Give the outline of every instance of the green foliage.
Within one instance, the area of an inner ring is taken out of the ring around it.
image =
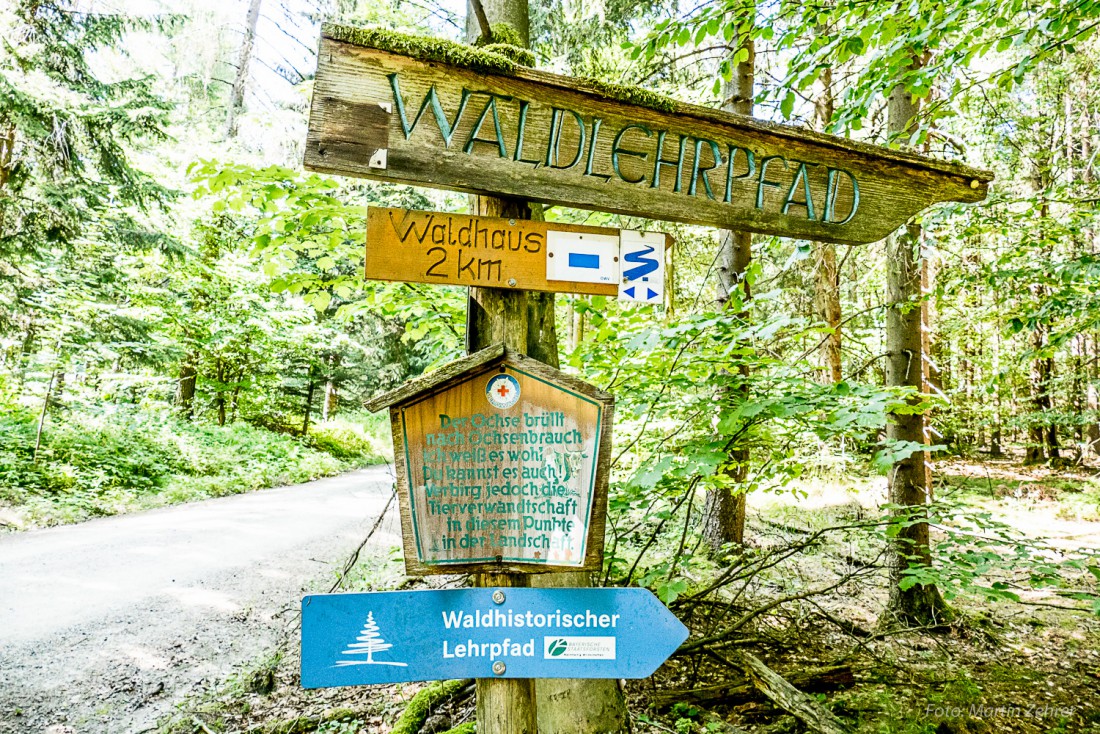
[[[590,380],[616,394],[616,458],[609,508],[615,528],[606,552],[611,578],[621,582],[637,581],[652,588],[668,604],[689,591],[694,569],[707,567],[701,554],[683,554],[684,547],[697,548],[700,530],[685,523],[683,533],[668,533],[669,522],[691,508],[697,491],[726,488],[739,492],[798,491],[797,480],[804,475],[807,456],[838,440],[864,441],[883,428],[886,412],[915,409],[903,393],[851,382],[824,385],[810,378],[808,364],[775,355],[784,354],[813,327],[803,320],[768,314],[772,295],[763,293],[744,306],[750,313],[740,316],[736,310],[682,316],[669,324],[660,323],[649,309],[619,311],[597,297],[583,307],[591,325],[588,338],[569,360]],[[662,538],[656,549],[645,540],[651,533]],[[739,463],[747,449],[752,463]]]
[[[180,421],[167,413],[118,407],[96,412],[68,411],[63,422],[47,426],[38,462],[33,459],[38,415],[18,407],[0,414],[0,433],[6,437],[0,448],[0,503],[14,507],[34,524],[69,522],[138,508],[232,494],[272,486],[307,481],[352,467],[381,461],[379,438],[367,435],[362,427],[344,422],[322,424],[319,441],[305,442],[241,423],[224,427]]]
[[[1055,588],[1062,598],[1080,603],[1075,607],[1100,615],[1100,552],[1086,547],[1074,550],[1060,549],[1046,539],[1029,536],[994,516],[990,511],[979,509],[957,501],[942,499],[920,508],[885,505],[881,528],[885,539],[896,542],[902,529],[921,523],[929,523],[939,536],[934,548],[933,566],[923,565],[915,555],[910,558],[911,564],[902,574],[901,589],[907,589],[917,585],[935,585],[947,600],[964,595],[991,601],[1020,601],[1024,592]]]
[[[976,0],[959,3],[920,2],[903,6],[886,2],[838,2],[825,6],[810,4],[749,5],[729,0],[695,6],[685,17],[661,20],[640,43],[628,45],[633,58],[650,60],[671,47],[704,46],[708,41],[723,44],[747,38],[772,45],[785,64],[774,84],[764,85],[757,102],[777,104],[783,117],[791,119],[796,93],[810,92],[825,72],[848,64],[856,70],[853,78],[847,80],[830,125],[833,131],[859,131],[883,99],[897,86],[917,98],[928,98],[939,84],[948,103],[932,104],[924,113],[919,130],[907,142],[915,146],[925,143],[934,122],[954,115],[949,102],[962,96],[971,86],[982,85],[1008,91],[1018,86],[1042,64],[1085,43],[1096,31],[1094,2],[1084,2],[1065,8],[1058,4],[1037,6],[1018,0],[1003,2]],[[743,47],[718,65],[719,77],[730,80],[734,67],[748,56]]]
[[[464,323],[465,298],[459,288],[429,289],[413,284],[362,282],[363,254],[362,236],[368,204],[417,209],[428,208],[430,202],[412,188],[363,184],[341,184],[331,177],[300,173],[276,165],[263,168],[206,161],[193,165],[189,172],[195,184],[194,197],[211,202],[212,210],[238,212],[247,220],[246,233],[274,292],[296,295],[322,313],[330,313],[337,318],[350,318],[360,315],[404,325],[403,341],[432,364],[454,357],[461,351],[460,324]]]
[[[389,430],[388,417],[384,411],[378,414],[359,413],[341,417],[341,419],[318,424],[307,437],[307,443],[312,447],[345,461],[361,461],[368,458],[371,463],[381,463],[393,449],[383,441]]]
[[[157,237],[143,227],[131,207],[143,208],[167,202],[168,190],[131,164],[127,146],[136,142],[164,140],[168,104],[153,92],[153,79],[145,77],[107,81],[89,65],[89,52],[115,49],[136,22],[120,15],[74,12],[59,2],[11,2],[0,13],[0,21],[7,30],[0,54],[0,138],[4,139],[0,159],[0,254],[21,259],[54,247],[69,248],[88,237],[88,227],[122,238],[127,245],[139,245]]]

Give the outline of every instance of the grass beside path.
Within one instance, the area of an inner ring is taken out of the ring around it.
[[[353,414],[312,426],[310,435],[301,439],[240,422],[225,426],[180,420],[169,412],[120,408],[111,410],[68,410],[47,424],[37,462],[33,457],[38,417],[30,411],[16,408],[0,416],[0,531],[78,522],[97,516],[111,515],[306,481],[389,460],[384,418],[367,414]]]

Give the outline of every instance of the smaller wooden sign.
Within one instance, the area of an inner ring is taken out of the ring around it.
[[[371,207],[368,212],[365,275],[367,279],[403,282],[413,282],[614,296],[618,294],[619,263],[618,254],[619,229],[378,207]],[[666,234],[646,233],[663,239],[667,248],[672,238]],[[613,240],[613,248],[599,246]],[[591,275],[588,282],[578,279]],[[557,268],[555,258],[563,263]]]
[[[497,573],[595,570],[601,567],[609,469],[613,399],[592,385],[497,345],[455,362],[367,403],[368,409],[390,408],[406,570],[411,575],[490,572]]]

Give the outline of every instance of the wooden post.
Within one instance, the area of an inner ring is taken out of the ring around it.
[[[476,714],[478,733],[483,734],[533,734],[537,733],[534,679],[476,679]],[[528,586],[528,576],[521,574],[476,574],[473,578],[474,586],[488,588],[511,588]]]
[[[527,292],[484,288],[470,288],[467,345],[471,353],[494,343],[503,343],[507,348],[528,354],[527,343],[528,318]],[[478,730],[480,734],[537,734],[534,679],[476,679],[476,689]],[[480,587],[525,587],[529,585],[527,576],[523,574],[476,574],[473,578],[474,585]],[[478,197],[470,197],[476,201],[476,214],[489,214],[492,209],[522,203]]]
[[[467,326],[467,349],[471,353],[493,344],[502,343],[509,349],[528,354],[528,292],[486,288],[469,288]],[[534,679],[476,679],[477,728],[480,734],[537,734],[537,725]],[[509,22],[524,44],[528,45],[527,0],[495,0],[490,3],[478,3],[485,8],[480,14],[490,14],[485,22]],[[524,219],[530,219],[530,209],[525,201],[474,195],[470,197],[472,214]],[[528,576],[520,574],[475,574],[473,584],[479,587],[525,587],[529,585]],[[481,34],[471,5],[468,9],[467,42],[473,43]],[[553,295],[549,299],[552,314]],[[523,23],[515,22],[521,16]]]

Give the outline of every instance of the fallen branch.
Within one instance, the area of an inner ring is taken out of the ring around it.
[[[457,695],[469,686],[472,692],[473,679],[461,679],[457,680],[434,682],[417,692],[409,701],[404,711],[398,719],[390,734],[417,734],[426,720],[432,708],[447,699]]]
[[[688,689],[663,691],[656,694],[653,701],[658,710],[662,710],[679,702],[694,704],[738,704],[760,699],[762,695],[755,685],[743,682],[731,685],[727,683]],[[852,668],[846,665],[841,665],[814,669],[794,674],[789,679],[797,688],[815,693],[838,689],[851,684],[854,680]]]
[[[828,593],[850,582],[859,576],[868,574],[868,570],[856,570],[845,575],[833,583],[825,586],[775,599],[743,615],[735,622],[718,633],[694,640],[688,640],[674,652],[672,656],[679,656],[701,652],[709,652],[715,648],[728,646],[739,631],[752,620],[776,608],[791,602],[803,600],[818,595]]]
[[[740,652],[735,655],[734,664],[742,668],[756,687],[774,704],[798,718],[806,727],[820,734],[850,734],[849,730],[841,721],[814,699],[800,691],[754,656],[746,652]]]

